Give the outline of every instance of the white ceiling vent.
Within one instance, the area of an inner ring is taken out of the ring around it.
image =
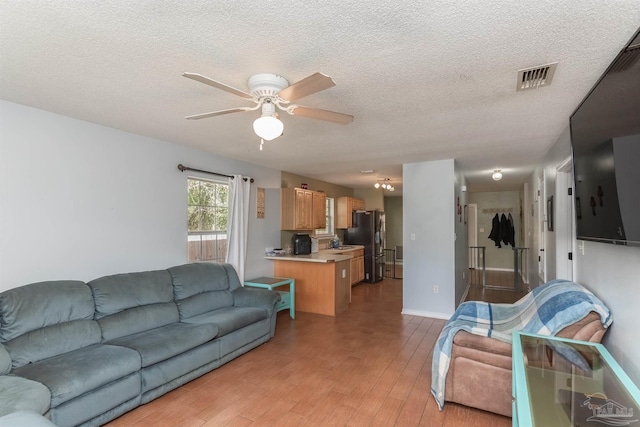
[[[531,68],[518,70],[517,85],[516,91],[520,91],[528,89],[536,89],[540,87],[547,86],[551,84],[557,65],[557,61],[556,63],[548,64]]]

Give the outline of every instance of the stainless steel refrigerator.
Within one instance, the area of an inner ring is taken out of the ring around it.
[[[383,250],[385,243],[385,217],[384,212],[373,210],[368,211],[359,211],[353,212],[353,227],[345,230],[344,237],[344,244],[349,245],[364,245],[364,259],[365,281],[372,283],[382,280],[384,268],[384,261]]]

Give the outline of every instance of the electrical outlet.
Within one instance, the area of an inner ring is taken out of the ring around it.
[[[342,269],[342,278],[346,278],[346,269]]]
[[[439,288],[437,285],[433,287],[433,293],[437,294],[438,292],[439,294]]]

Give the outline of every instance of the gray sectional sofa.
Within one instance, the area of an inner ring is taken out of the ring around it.
[[[120,415],[212,370],[269,340],[275,332],[277,292],[242,286],[233,267],[226,264],[195,263],[157,271],[111,275],[85,283],[78,281],[53,281],[36,283],[8,290],[0,294],[0,416],[16,411],[29,410],[45,415],[58,426],[94,426],[104,424]]]

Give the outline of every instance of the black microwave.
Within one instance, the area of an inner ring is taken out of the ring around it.
[[[292,237],[292,250],[294,255],[305,255],[311,253],[311,237],[307,234],[294,234]]]

